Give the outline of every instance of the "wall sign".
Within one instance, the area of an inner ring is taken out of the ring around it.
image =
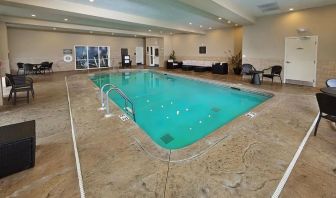
[[[73,50],[71,49],[63,49],[63,55],[64,57],[63,58],[64,62],[69,63],[73,61],[73,57],[72,54]]]

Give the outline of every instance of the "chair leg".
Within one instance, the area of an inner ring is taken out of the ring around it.
[[[31,89],[32,98],[34,99],[35,94],[34,91],[33,86]]]
[[[281,86],[283,84],[282,80],[281,75],[279,77],[281,82]]]
[[[273,86],[274,79],[272,76],[272,84]]]
[[[29,105],[29,89],[27,92],[27,102]]]
[[[11,88],[10,93],[8,99],[9,102],[12,97],[13,91]]]
[[[17,94],[15,90],[14,93],[13,105],[16,105],[16,99],[17,97],[16,96]]]
[[[318,119],[318,120],[316,124],[315,129],[314,136],[316,136],[318,128],[321,118],[321,112]]]

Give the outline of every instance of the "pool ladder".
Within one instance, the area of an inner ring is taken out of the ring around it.
[[[129,116],[130,114],[135,122],[136,122],[134,106],[133,102],[128,98],[124,92],[114,85],[112,84],[106,84],[104,85],[103,85],[100,91],[101,105],[102,106],[98,109],[101,110],[106,110],[105,118],[106,117],[110,117],[112,116],[112,112],[111,114],[109,106],[108,100],[109,102],[109,98],[108,96],[111,91],[114,91],[124,99],[124,109]],[[104,91],[103,91],[105,87],[110,87],[106,93],[106,100],[104,100]],[[131,107],[128,106],[128,102],[131,106]]]

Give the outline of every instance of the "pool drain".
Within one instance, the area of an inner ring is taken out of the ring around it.
[[[167,134],[163,136],[160,138],[165,144],[167,144],[173,141],[175,139],[169,134]]]
[[[217,107],[214,107],[211,109],[212,111],[217,113],[217,112],[221,111],[221,109]]]

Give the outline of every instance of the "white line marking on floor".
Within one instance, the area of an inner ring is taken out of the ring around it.
[[[70,118],[72,133],[72,137],[74,149],[75,158],[77,171],[78,179],[79,183],[80,195],[81,198],[85,198],[85,194],[84,189],[82,176],[80,163],[79,158],[79,157],[76,140],[75,132],[75,128],[73,122],[72,112],[71,109],[71,105],[69,91],[67,80],[67,77],[65,77],[65,81],[67,90],[68,101],[69,109]]]
[[[319,114],[318,114],[315,119],[309,130],[307,131],[306,135],[302,141],[299,147],[292,160],[283,176],[278,185],[275,191],[272,196],[272,198],[278,198],[280,195],[291,173],[302,151],[305,145],[314,129],[319,116]]]

